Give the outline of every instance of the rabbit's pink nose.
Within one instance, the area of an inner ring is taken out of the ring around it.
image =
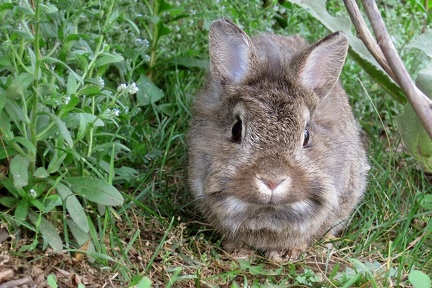
[[[270,180],[269,180],[261,178],[260,179],[270,190],[274,190],[286,179]]]

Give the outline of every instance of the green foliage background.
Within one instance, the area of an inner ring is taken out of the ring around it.
[[[189,108],[196,92],[202,84],[207,64],[207,37],[210,22],[222,16],[232,19],[251,35],[263,31],[284,34],[300,34],[312,43],[330,32],[304,8],[285,1],[171,1],[159,0],[57,1],[0,1],[0,198],[1,218],[9,231],[18,238],[30,239],[29,243],[16,248],[22,253],[49,247],[57,251],[71,252],[88,243],[88,257],[98,265],[105,265],[122,257],[126,263],[127,252],[118,255],[102,244],[109,234],[111,243],[118,243],[122,232],[116,230],[116,223],[124,221],[134,230],[128,215],[133,211],[145,219],[157,219],[169,231],[173,225],[199,218],[195,213],[185,183],[184,163],[186,158],[185,137],[190,116]],[[254,273],[268,275],[267,280],[253,282],[259,285],[280,283],[338,285],[386,285],[391,281],[398,283],[412,283],[432,271],[431,249],[432,213],[431,184],[410,155],[397,149],[401,145],[393,117],[402,113],[404,107],[392,98],[351,59],[347,59],[341,81],[349,94],[357,118],[368,136],[372,166],[369,193],[354,216],[345,242],[350,244],[345,256],[351,259],[351,268],[322,280],[310,270],[268,271],[261,265],[245,262],[234,264],[236,275],[213,276],[212,281],[247,285],[252,283],[237,278],[249,279]],[[429,8],[419,1],[393,1],[378,1],[391,35],[413,77],[425,66],[427,56],[416,50],[403,49],[411,39],[430,27]],[[123,283],[149,283],[146,272],[150,269],[160,246],[143,271],[138,267],[116,267],[121,273]],[[330,15],[337,17],[347,15],[341,1],[327,1],[325,5]],[[188,233],[190,243],[199,235],[209,236],[202,227],[193,226]],[[384,271],[377,260],[372,260],[375,253],[389,256]],[[206,245],[212,249],[220,249],[216,236],[211,235]],[[179,271],[170,283],[181,282]],[[200,265],[208,265],[210,259],[200,259]],[[288,277],[276,281],[278,273]],[[131,239],[138,239],[138,230]],[[151,279],[156,283],[168,281]]]

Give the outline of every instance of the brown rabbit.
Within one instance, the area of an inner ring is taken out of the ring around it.
[[[345,34],[335,33],[309,46],[299,35],[290,37],[266,34],[250,38],[233,23],[223,18],[212,23],[210,30],[210,71],[206,85],[196,99],[189,135],[189,180],[194,197],[198,200],[201,212],[224,238],[224,246],[227,250],[238,249],[257,249],[265,252],[268,259],[274,261],[285,261],[296,255],[328,232],[334,234],[340,230],[364,193],[369,166],[366,154],[361,142],[358,125],[355,120],[346,95],[339,82],[339,76],[346,57],[349,44]]]

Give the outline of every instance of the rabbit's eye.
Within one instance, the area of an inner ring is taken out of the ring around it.
[[[304,132],[304,136],[303,147],[306,147],[308,143],[310,138],[310,134],[307,128],[306,130],[305,128]]]
[[[240,143],[242,135],[242,123],[240,119],[241,118],[237,118],[237,120],[235,124],[233,125],[232,130],[232,138],[231,138],[233,142]]]

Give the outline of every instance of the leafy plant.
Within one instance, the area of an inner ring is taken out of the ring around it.
[[[39,1],[22,1],[0,4],[1,31],[0,60],[0,126],[1,144],[0,157],[3,168],[0,183],[3,192],[0,198],[0,204],[13,211],[13,216],[4,214],[5,219],[17,228],[24,226],[37,234],[33,243],[23,249],[34,249],[39,235],[43,236],[44,243],[57,251],[62,250],[64,242],[57,229],[57,220],[63,221],[63,225],[69,228],[78,243],[88,239],[90,231],[89,218],[83,206],[96,202],[100,212],[104,212],[106,207],[121,205],[124,197],[112,184],[116,173],[115,158],[130,151],[123,143],[123,138],[115,132],[121,119],[121,114],[128,110],[121,99],[129,97],[138,91],[136,84],[120,85],[118,89],[105,86],[103,76],[113,64],[124,62],[124,58],[114,46],[109,44],[106,36],[115,28],[115,23],[123,19],[115,8],[115,1],[104,1],[96,11],[67,5],[68,1],[61,1],[56,5]],[[79,28],[79,20],[85,12],[100,18],[98,32],[93,34],[82,34]]]
[[[404,107],[403,113],[397,119],[397,123],[403,140],[411,155],[413,155],[423,166],[426,171],[432,172],[432,140],[427,133],[420,122],[411,105],[408,102]],[[415,48],[422,52],[430,59],[432,59],[432,30],[430,30],[414,38],[406,48]],[[432,64],[430,63],[426,68],[419,71],[416,80],[416,86],[426,95],[432,100]]]

